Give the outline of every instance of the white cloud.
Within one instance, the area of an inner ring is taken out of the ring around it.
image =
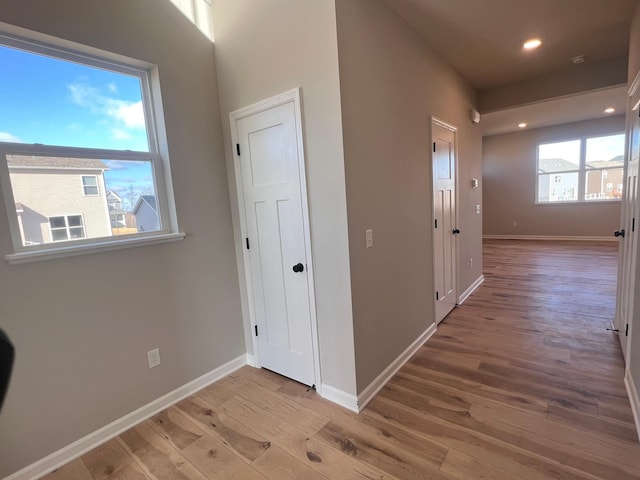
[[[114,83],[109,83],[107,86],[108,90],[112,93],[117,93],[118,91],[117,85]]]
[[[72,100],[75,104],[81,107],[86,108],[94,114],[99,115],[104,115],[112,119],[122,127],[118,130],[124,131],[127,129],[145,129],[145,123],[142,101],[134,102],[112,98],[103,94],[100,90],[85,83],[76,82],[72,84],[68,85]],[[106,87],[113,93],[115,93],[111,86]],[[113,85],[116,90],[118,88]]]
[[[0,130],[0,142],[22,143],[22,140],[18,137],[10,133],[6,132],[1,132]]]
[[[145,128],[145,122],[142,101],[133,103],[128,103],[124,102],[112,105],[115,108],[107,113],[122,122],[129,128]],[[114,100],[114,102],[122,102],[120,101]]]
[[[133,136],[128,132],[126,130],[115,128],[116,129],[112,129],[112,138],[115,140],[129,140],[133,138]]]

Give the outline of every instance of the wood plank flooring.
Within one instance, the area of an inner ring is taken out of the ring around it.
[[[323,479],[550,480],[640,480],[640,448],[622,378],[624,371],[617,337],[606,329],[614,314],[616,278],[617,243],[525,242],[527,241],[485,241],[485,283],[441,324],[435,334],[359,416],[319,398],[312,390],[267,371],[246,367],[163,412],[44,478],[48,479],[107,480],[186,479]]]

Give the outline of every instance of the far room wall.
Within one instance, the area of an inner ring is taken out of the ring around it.
[[[625,132],[625,117],[621,115],[605,118],[486,137],[483,140],[483,202],[484,206],[483,235],[573,236],[611,236],[618,227],[620,215],[620,202],[596,202],[568,204],[535,204],[537,169],[537,148],[539,144],[557,142],[588,136],[600,136]]]

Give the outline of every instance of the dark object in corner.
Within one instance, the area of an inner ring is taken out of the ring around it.
[[[14,348],[3,330],[0,328],[0,411],[2,406],[8,387],[14,360]]]

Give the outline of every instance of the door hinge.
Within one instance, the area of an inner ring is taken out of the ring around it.
[[[435,154],[436,150],[436,142],[433,142],[433,151]]]
[[[435,227],[437,230],[438,226],[438,222],[436,218],[435,220]]]
[[[238,142],[236,145],[237,156],[238,156],[242,155],[240,153],[240,146]]]
[[[258,336],[258,327],[256,324],[254,327],[255,332],[255,336]]]
[[[636,221],[635,217],[633,218],[632,219],[632,227],[631,231],[634,232],[635,230],[635,219]]]
[[[246,249],[249,250],[250,248],[250,244],[248,236],[245,240],[246,240]]]
[[[439,300],[439,293],[440,292],[436,291],[436,300]]]
[[[629,325],[627,322],[625,329],[625,336],[628,336],[629,329]]]

